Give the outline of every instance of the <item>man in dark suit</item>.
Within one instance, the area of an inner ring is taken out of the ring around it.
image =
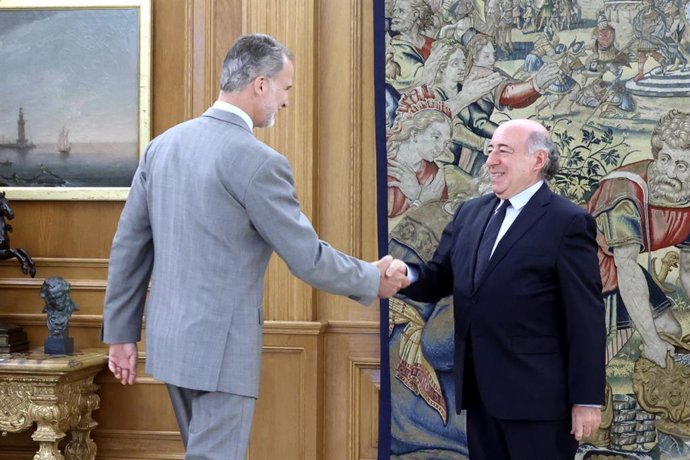
[[[545,128],[539,123],[528,120],[514,120],[500,125],[489,144],[487,161],[493,193],[468,201],[461,205],[445,230],[433,259],[424,265],[409,264],[408,276],[413,283],[400,293],[417,301],[435,302],[448,295],[454,295],[455,334],[456,410],[467,409],[468,452],[472,460],[532,459],[573,460],[579,440],[598,428],[605,387],[605,338],[604,315],[595,239],[595,221],[584,210],[551,192],[545,183],[558,169],[558,153]],[[390,275],[408,267],[396,260],[386,272]]]

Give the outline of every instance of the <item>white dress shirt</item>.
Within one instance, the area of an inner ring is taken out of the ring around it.
[[[499,242],[514,222],[522,210],[542,185],[544,181],[542,180],[515,195],[509,199],[510,203],[506,209],[506,214],[498,233],[496,240],[492,249],[491,256]],[[503,201],[504,200],[500,200],[499,204],[494,211],[495,212]]]
[[[253,130],[253,122],[249,115],[237,106],[221,101],[215,101],[212,107],[216,109],[223,110],[237,115],[244,120],[247,125],[252,132]]]

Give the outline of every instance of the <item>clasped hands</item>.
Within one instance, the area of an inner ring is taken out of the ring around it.
[[[380,277],[380,281],[378,293],[378,298],[388,298],[395,294],[400,290],[409,286],[410,282],[407,276],[407,267],[405,263],[398,259],[394,259],[391,255],[387,255],[377,261],[371,263],[379,269]]]

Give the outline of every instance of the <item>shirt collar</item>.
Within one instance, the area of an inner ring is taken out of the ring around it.
[[[252,132],[253,128],[253,122],[247,113],[238,107],[229,103],[222,101],[216,100],[212,107],[216,109],[223,110],[234,114],[240,117],[247,125]]]
[[[520,211],[529,201],[536,193],[545,181],[541,180],[524,190],[515,195],[509,199],[511,205],[515,210]]]

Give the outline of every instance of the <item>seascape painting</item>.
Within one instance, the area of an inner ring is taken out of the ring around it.
[[[387,211],[389,253],[406,261],[429,261],[444,229],[461,201],[491,192],[485,166],[487,144],[498,124],[514,118],[532,118],[546,125],[559,148],[561,169],[548,187],[589,211],[596,218],[600,268],[607,316],[607,398],[599,431],[581,443],[576,459],[657,460],[690,459],[690,0],[386,0],[384,20],[385,76]],[[464,413],[455,414],[452,298],[430,305],[400,297],[391,300],[388,319],[388,351],[390,379],[390,459],[468,459]]]
[[[142,70],[142,51],[147,49],[148,34],[142,35],[142,21],[147,17],[142,15],[141,2],[133,6],[114,7],[108,2],[102,4],[90,2],[84,7],[78,8],[69,6],[49,8],[30,7],[30,2],[22,2],[22,8],[7,7],[4,3],[0,9],[0,155],[0,187],[14,198],[51,198],[57,190],[56,197],[89,198],[92,194],[79,193],[85,190],[100,190],[107,193],[94,196],[123,199],[138,164],[142,148],[148,141],[148,67]],[[107,191],[126,191],[109,197]]]

